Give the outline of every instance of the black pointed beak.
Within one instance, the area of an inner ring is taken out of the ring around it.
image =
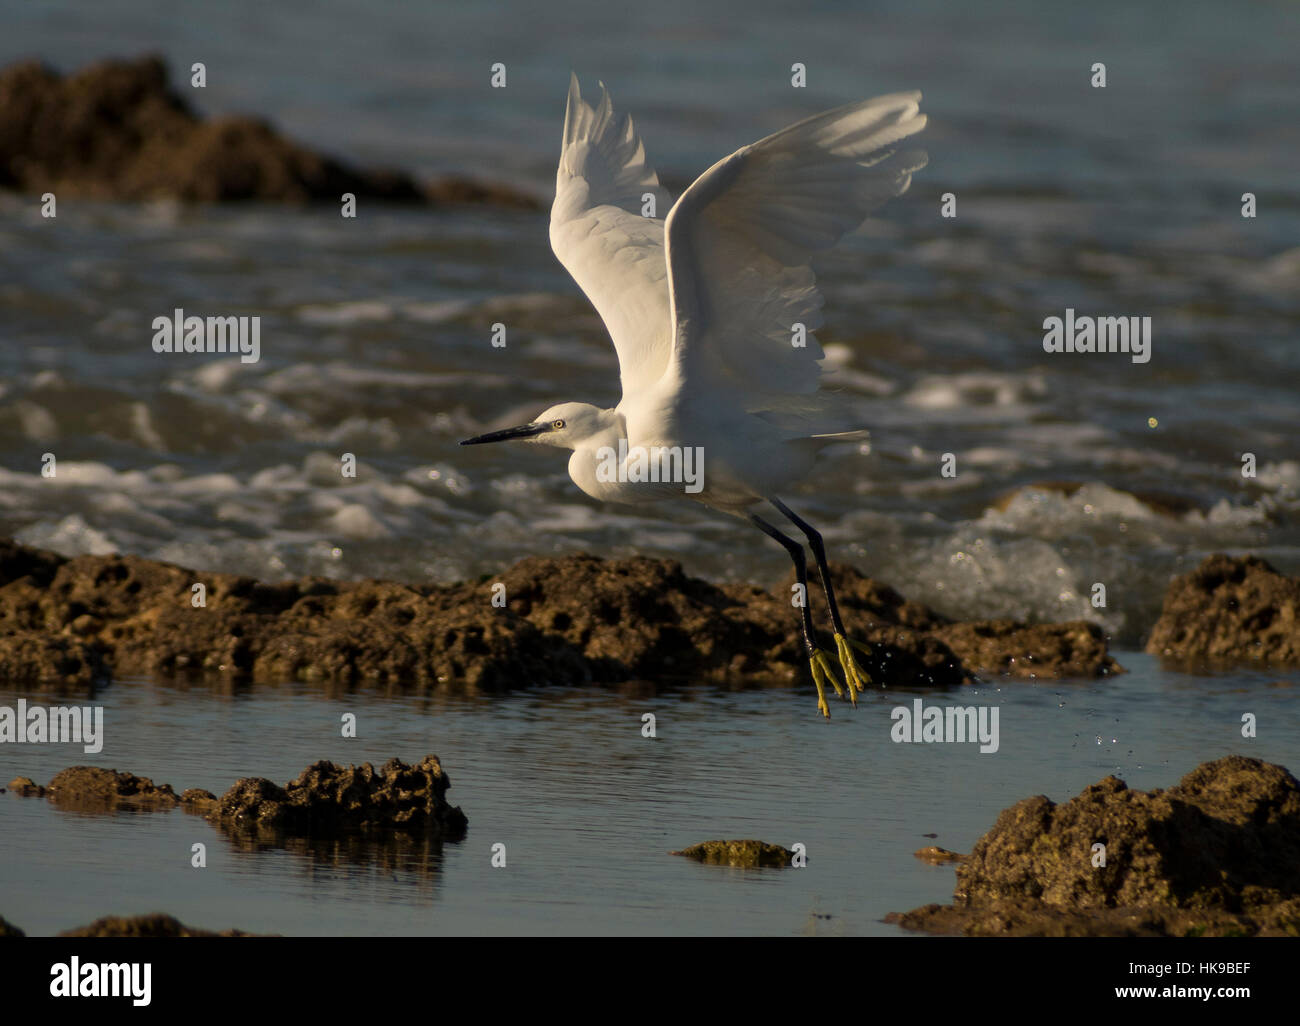
[[[487,433],[461,441],[460,445],[470,445],[531,437],[547,431],[550,425],[531,423],[524,425]]]

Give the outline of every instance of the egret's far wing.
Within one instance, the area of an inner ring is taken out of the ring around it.
[[[756,396],[807,393],[817,390],[822,351],[812,333],[821,323],[822,301],[810,263],[812,255],[832,247],[844,234],[860,226],[872,209],[907,189],[912,173],[927,163],[923,151],[899,149],[899,144],[925,127],[926,117],[917,113],[920,93],[911,91],[852,104],[809,118],[732,154],[705,172],[680,198],[666,219],[666,246],[674,329],[672,364],[683,383],[729,382]],[[807,333],[800,347],[799,324]]]
[[[595,109],[581,98],[577,77],[571,77],[563,141],[550,224],[550,239],[553,251],[595,307],[610,334],[617,352],[624,395],[660,378],[667,365],[672,335],[663,238],[667,200],[628,116],[616,116],[602,82],[602,99]],[[652,197],[654,217],[643,216],[647,193]]]

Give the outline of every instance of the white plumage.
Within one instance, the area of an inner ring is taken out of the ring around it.
[[[904,192],[927,157],[903,145],[926,126],[917,91],[878,97],[816,115],[736,151],[704,172],[670,208],[629,117],[616,115],[605,87],[595,108],[583,100],[575,75],[570,86],[550,227],[551,248],[598,311],[611,337],[619,359],[623,398],[613,410],[571,402],[550,408],[529,424],[468,439],[465,445],[516,438],[570,449],[569,474],[583,491],[600,500],[635,503],[680,495],[748,518],[788,548],[803,580],[803,548],[748,510],[765,499],[807,533],[820,568],[850,693],[865,678],[849,650],[829,582],[820,536],[776,499],[776,491],[806,475],[825,444],[866,435],[819,386],[823,352],[815,337],[824,305],[810,261],[857,227],[883,202]],[[699,454],[699,480],[648,480],[631,465],[640,453],[688,452]],[[825,660],[817,648],[805,609],[804,634],[820,695]]]

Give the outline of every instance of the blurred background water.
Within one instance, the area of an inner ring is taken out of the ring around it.
[[[1088,613],[1091,582],[1109,582],[1107,626],[1132,643],[1150,624],[1164,581],[1208,550],[1255,550],[1289,570],[1299,569],[1300,401],[1300,69],[1293,55],[1297,14],[1292,5],[1008,5],[967,11],[936,3],[775,5],[389,4],[172,5],[137,1],[104,6],[5,3],[0,61],[34,54],[68,70],[97,57],[162,51],[183,93],[206,111],[268,115],[288,134],[353,160],[506,180],[549,201],[570,68],[592,89],[601,77],[636,121],[664,181],[678,188],[722,155],[805,114],[875,93],[922,88],[931,162],[910,190],[821,263],[834,376],[874,433],[871,454],[841,450],[790,500],[824,525],[835,554],[954,615],[1074,616]],[[554,400],[618,401],[616,363],[600,322],[549,250],[545,212],[379,209],[346,221],[333,209],[61,203],[57,222],[41,219],[32,200],[4,197],[0,256],[0,531],[66,552],[119,550],[266,577],[313,573],[446,581],[490,571],[533,551],[676,554],[707,576],[775,578],[787,557],[767,539],[699,508],[602,511],[573,487],[561,454],[522,448],[458,449],[456,441],[489,425],[530,418]],[[178,307],[202,314],[253,313],[262,316],[262,362],[151,352],[151,320]],[[1065,311],[1153,318],[1153,357],[1043,353],[1042,320]],[[999,511],[994,500],[1020,485],[1049,479],[1096,483],[1073,497],[1031,494]],[[1134,503],[1122,491],[1167,493],[1171,506]],[[208,89],[189,89],[189,65],[208,65]],[[362,464],[356,481],[337,473],[345,450]],[[44,451],[61,462],[55,482],[38,476]],[[807,63],[809,87],[790,88],[792,62]],[[1241,218],[1241,193],[1258,196],[1259,217]],[[955,480],[938,474],[943,452],[959,457]],[[1107,63],[1107,88],[1089,86],[1094,61]],[[490,88],[490,65],[507,65],[507,88]],[[940,217],[940,195],[957,194],[957,218]],[[1242,453],[1257,455],[1258,477],[1242,478]],[[508,327],[504,350],[489,342],[496,321]]]
[[[288,135],[352,161],[505,181],[549,203],[570,69],[634,117],[659,175],[674,194],[717,158],[804,115],[877,93],[923,89],[930,163],[910,189],[820,263],[832,377],[874,432],[869,449],[832,451],[819,475],[785,498],[824,529],[833,554],[954,616],[1098,619],[1123,650],[1141,646],[1168,580],[1211,551],[1259,552],[1285,572],[1300,572],[1300,69],[1294,4],[1014,3],[966,8],[936,2],[604,4],[296,2],[29,4],[0,0],[0,63],[35,56],[70,71],[92,59],[162,52],[179,90],[203,112],[265,115]],[[426,211],[363,204],[355,221],[330,208],[59,202],[57,221],[42,219],[32,196],[0,195],[0,533],[66,553],[122,551],[269,579],[307,573],[444,582],[493,571],[531,553],[671,554],[701,576],[773,583],[787,571],[786,554],[758,533],[686,504],[628,511],[595,506],[570,483],[559,453],[505,446],[460,450],[459,438],[531,417],[555,400],[618,401],[616,361],[599,320],[548,249],[546,212],[469,208]],[[1240,674],[1195,687],[1124,650],[1131,676],[1085,687],[1108,712],[1140,697],[1156,711],[1124,728],[1156,751],[1073,763],[1033,731],[1051,729],[1054,699],[1018,748],[977,760],[980,799],[962,755],[926,755],[904,771],[884,712],[826,731],[784,692],[705,697],[685,709],[687,741],[637,750],[619,795],[649,854],[718,833],[769,833],[784,844],[814,829],[779,813],[825,794],[841,840],[895,868],[864,883],[903,907],[949,894],[951,875],[910,862],[913,827],[935,828],[962,849],[1030,785],[1064,798],[1116,766],[1162,786],[1219,751],[1242,703],[1219,695],[1224,680],[1270,682]],[[517,696],[458,710],[435,736],[481,846],[507,807],[553,825],[562,790],[616,785],[573,768],[540,784],[539,808],[476,743],[507,735],[544,709],[548,743],[571,753],[590,744],[607,699]],[[133,717],[110,719],[121,768],[215,791],[247,772],[284,780],[329,751],[308,740],[265,747],[219,733],[230,711],[259,705],[110,688],[110,709],[152,700],[189,718],[151,735]],[[259,314],[263,360],[152,353],[150,322],[178,307],[196,315]],[[1084,315],[1152,317],[1153,357],[1044,354],[1042,321],[1070,307]],[[550,875],[533,882],[575,929],[651,929],[640,909],[668,895],[694,915],[699,895],[670,884],[704,871],[669,863],[651,873],[662,894],[625,889],[602,921]],[[842,874],[795,886],[774,929],[802,929],[811,908],[838,908],[855,933],[886,909],[882,898],[838,905],[854,866],[840,849]],[[473,918],[425,917],[394,901],[382,911],[322,912],[319,929],[472,929]],[[658,833],[648,824],[680,773],[714,772],[715,797],[685,807],[699,829]],[[174,744],[178,730],[218,730],[227,763],[209,779]],[[413,732],[409,749],[376,740],[364,758],[423,755],[422,709],[379,705]],[[303,909],[278,919],[245,902],[226,917],[246,928],[314,930]],[[20,817],[57,849],[61,819],[32,803],[4,804],[6,826]],[[290,723],[311,705],[280,697],[244,723]],[[923,798],[932,811],[891,833],[879,816]],[[63,927],[89,914],[29,908],[29,926]],[[774,764],[748,790],[737,770],[768,748]],[[33,851],[16,840],[1,862],[38,872]],[[148,820],[188,835],[205,827],[174,814]],[[824,785],[846,758],[854,788],[827,792]],[[577,828],[552,843],[552,856],[583,850]],[[1262,748],[1295,763],[1295,732]],[[655,753],[677,751],[668,780],[654,777]],[[207,89],[187,86],[192,61],[207,64]],[[358,479],[339,477],[341,453],[357,454]],[[1083,484],[1077,491],[1020,490],[1054,480]],[[1092,582],[1107,583],[1107,608],[1088,604]],[[807,64],[808,88],[790,88],[793,62]],[[262,884],[275,890],[299,870],[279,867]],[[507,89],[489,88],[493,63],[507,65]],[[57,454],[58,478],[39,476],[44,452]],[[944,452],[958,456],[957,478],[939,477]],[[957,194],[957,218],[939,216],[943,193]],[[1089,86],[1096,61],[1107,64],[1107,88]],[[41,755],[42,772],[84,759]],[[1243,479],[1241,454],[1255,453],[1259,475]],[[1244,192],[1257,195],[1258,217],[1240,216]],[[507,324],[506,348],[490,345],[493,323]],[[179,880],[161,905],[183,910]],[[31,776],[31,756],[0,755]],[[736,929],[772,927],[759,913]],[[726,741],[740,721],[757,733]]]

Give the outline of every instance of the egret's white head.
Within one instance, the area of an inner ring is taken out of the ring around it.
[[[488,433],[462,441],[462,446],[515,439],[545,444],[573,450],[585,440],[605,430],[609,424],[610,411],[585,403],[569,402],[550,407],[529,423],[515,427]]]

